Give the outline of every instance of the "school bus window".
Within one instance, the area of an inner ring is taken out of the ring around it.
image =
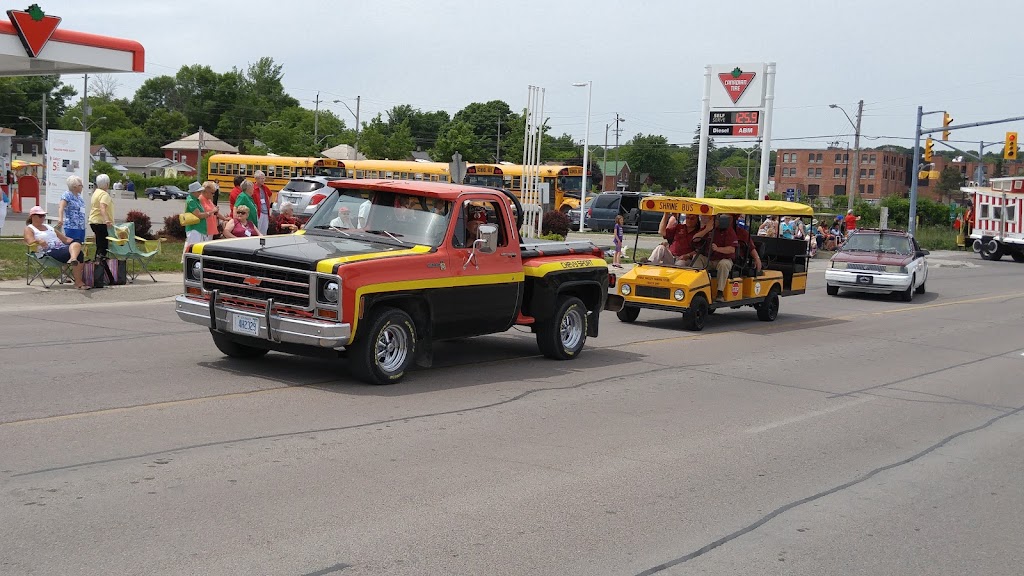
[[[420,173],[415,174],[415,179],[418,181],[420,181],[424,180],[424,175]]]
[[[517,176],[513,176],[512,179],[512,188],[517,190],[520,189],[521,185],[521,177]]]
[[[441,182],[448,182],[449,180],[449,179],[448,175],[440,175],[439,177]]]
[[[364,171],[360,170],[356,170],[355,172],[354,170],[354,176],[355,178],[360,179],[364,178]],[[350,171],[348,176],[352,177],[352,171]]]
[[[287,167],[283,167],[283,177],[290,177],[291,173],[291,171],[290,167],[285,166]]]

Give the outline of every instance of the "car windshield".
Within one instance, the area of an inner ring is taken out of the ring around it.
[[[876,234],[870,233],[856,233],[851,235],[842,248],[847,251],[859,251],[878,252],[898,254],[909,254],[913,251],[908,237],[881,233]]]
[[[381,241],[401,245],[425,245],[436,247],[442,243],[447,230],[451,211],[451,203],[427,197],[388,192],[374,192],[365,197],[356,191],[335,191],[328,199],[324,200],[304,228],[311,234],[370,235]]]

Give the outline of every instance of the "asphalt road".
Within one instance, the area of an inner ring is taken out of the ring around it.
[[[684,332],[677,315],[645,311],[633,326],[604,314],[601,334],[576,361],[558,363],[539,358],[532,336],[517,332],[438,345],[435,368],[415,372],[400,386],[372,387],[350,381],[344,362],[271,355],[255,363],[224,359],[201,328],[177,321],[170,301],[7,304],[0,298],[0,574],[404,575],[559,574],[1019,575],[1024,564],[1024,394],[1023,265],[958,255],[934,260],[927,294],[907,303],[875,296],[826,296],[818,267],[808,295],[783,299],[779,320],[760,324],[751,309],[718,311],[701,334]]]

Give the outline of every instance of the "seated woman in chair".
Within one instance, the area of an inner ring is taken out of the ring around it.
[[[31,209],[24,232],[25,245],[36,246],[35,254],[37,258],[49,257],[62,263],[72,264],[72,273],[76,288],[83,290],[92,288],[84,284],[82,277],[83,270],[81,265],[84,261],[84,257],[81,243],[77,242],[45,223],[46,210],[38,205]]]

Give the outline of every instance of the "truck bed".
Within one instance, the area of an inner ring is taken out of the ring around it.
[[[602,254],[599,248],[588,240],[559,241],[532,239],[523,239],[520,244],[522,260],[539,257],[580,255],[595,256]]]

